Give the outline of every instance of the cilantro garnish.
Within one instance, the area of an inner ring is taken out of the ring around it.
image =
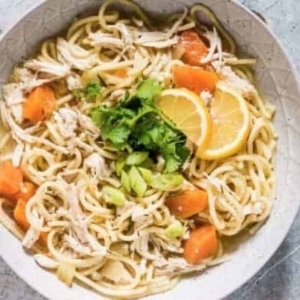
[[[165,161],[165,172],[169,173],[177,171],[189,155],[189,149],[185,146],[186,138],[184,134],[180,132],[172,122],[166,118],[160,110],[156,107],[154,99],[161,93],[162,88],[158,82],[152,79],[147,79],[140,84],[133,95],[126,95],[123,100],[113,107],[108,107],[101,105],[94,109],[91,114],[92,120],[98,125],[101,130],[102,139],[108,143],[112,147],[121,151],[147,151],[153,156],[161,155]]]
[[[76,89],[72,90],[72,92],[76,97],[77,98],[82,99],[80,98],[85,98],[88,100],[93,100],[99,96],[100,96],[102,92],[102,88],[99,83],[91,82],[84,86],[86,87],[80,89]]]

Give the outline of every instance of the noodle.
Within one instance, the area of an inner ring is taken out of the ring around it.
[[[1,132],[0,151],[0,162],[11,158],[14,166],[21,166],[24,176],[39,188],[26,204],[26,217],[29,223],[29,230],[25,233],[14,220],[10,201],[4,197],[0,199],[0,222],[22,241],[23,245],[37,252],[36,259],[41,266],[53,270],[70,265],[68,277],[75,279],[105,296],[124,299],[132,299],[169,290],[175,286],[183,274],[201,271],[210,266],[221,263],[226,257],[226,248],[222,245],[228,236],[233,236],[246,229],[254,233],[270,215],[275,182],[273,169],[277,135],[272,123],[275,108],[262,97],[253,84],[254,78],[249,66],[255,64],[256,60],[236,57],[236,44],[209,9],[199,4],[167,18],[161,29],[154,26],[147,15],[138,5],[126,0],[106,0],[102,5],[97,15],[76,20],[70,27],[66,36],[44,42],[37,56],[16,69],[8,88],[15,83],[22,95],[45,83],[52,87],[57,98],[55,111],[49,118],[30,127],[17,120],[16,113],[23,103],[9,103],[9,96],[0,105],[2,125],[10,131]],[[179,57],[174,57],[174,49],[180,32],[200,28],[210,47],[207,56],[202,59],[202,64],[209,64],[217,70],[227,68],[238,86],[243,79],[241,89],[251,116],[251,129],[246,143],[242,149],[233,156],[216,161],[202,160],[191,154],[180,170],[188,185],[205,190],[208,196],[208,208],[191,219],[181,220],[183,233],[181,238],[171,239],[165,236],[165,228],[177,221],[164,202],[168,195],[178,189],[163,191],[149,185],[143,197],[136,197],[129,193],[123,206],[113,206],[104,201],[105,196],[102,188],[108,185],[121,191],[125,179],[116,175],[119,152],[101,140],[101,131],[89,117],[94,108],[103,103],[110,107],[116,104],[128,93],[132,93],[142,78],[155,78],[165,89],[174,87],[171,77],[172,67],[183,64]],[[218,231],[218,250],[214,255],[195,265],[190,264],[183,259],[182,241],[186,240],[199,223],[211,223]],[[78,101],[76,94],[83,90],[83,81],[101,78],[104,85],[101,96],[92,101]],[[129,17],[109,8],[114,3],[122,4],[132,11],[135,17]],[[197,17],[199,11],[211,21],[208,27],[201,25]],[[46,244],[41,243],[42,233],[47,236]],[[125,70],[127,75],[123,78],[117,75]],[[253,90],[242,89],[245,84]],[[59,276],[63,281],[65,273]]]

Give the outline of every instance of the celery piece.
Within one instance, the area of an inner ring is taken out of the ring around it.
[[[183,235],[184,231],[183,225],[178,221],[175,221],[174,223],[168,226],[165,230],[165,234],[168,238],[173,239],[180,237]]]
[[[129,194],[131,190],[130,177],[128,175],[125,171],[122,171],[121,176],[121,183],[122,185]]]
[[[121,156],[115,163],[115,168],[117,176],[121,176],[121,174],[126,164],[126,158],[125,156]]]
[[[139,172],[137,168],[133,166],[130,170],[128,176],[129,174],[131,188],[132,188],[135,193],[140,197],[144,196],[145,193],[147,189],[147,185],[145,181]]]
[[[168,191],[173,190],[181,186],[184,180],[183,176],[179,174],[163,174],[155,177],[153,179],[150,185],[154,188],[159,189],[157,190]]]
[[[113,204],[117,206],[122,206],[125,204],[126,198],[123,192],[122,192],[115,188],[108,186],[104,186],[102,189],[102,196],[104,200],[108,203]]]
[[[144,162],[148,157],[148,152],[142,151],[137,151],[129,154],[126,160],[126,164],[129,165],[138,165]]]
[[[151,170],[145,168],[139,167],[138,169],[143,178],[147,183],[151,183],[151,182],[153,178],[153,174]]]

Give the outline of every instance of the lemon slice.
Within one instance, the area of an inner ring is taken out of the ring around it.
[[[176,125],[180,131],[184,133],[190,141],[197,145],[199,151],[202,149],[206,148],[211,133],[212,125],[212,121],[208,110],[201,98],[195,93],[184,88],[180,88],[178,89],[172,89],[164,90],[159,97],[156,102],[158,106],[166,116],[170,118]]]
[[[245,100],[239,92],[220,82],[217,85],[211,105],[210,109],[210,113],[212,117],[213,126],[212,129],[212,135],[205,150],[201,148],[197,150],[197,156],[203,159],[214,160],[222,159],[238,152],[242,148],[246,141],[250,131],[250,114]]]

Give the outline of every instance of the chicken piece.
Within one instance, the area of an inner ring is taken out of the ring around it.
[[[103,158],[97,153],[93,153],[84,160],[84,168],[90,170],[91,174],[94,178],[102,178],[109,177],[111,173],[111,171],[106,164],[104,158]]]
[[[41,59],[34,59],[27,62],[26,62],[24,66],[29,69],[35,71],[39,73],[43,73],[43,76],[47,78],[56,79],[63,78],[70,74],[70,66],[69,66],[65,63],[54,62]]]
[[[62,108],[55,112],[54,115],[54,119],[59,132],[64,139],[70,139],[76,137],[76,130],[78,126],[78,117],[76,111],[73,110],[68,108]]]
[[[89,69],[91,69],[97,63],[97,59],[98,59],[96,54],[92,54],[88,51],[82,48],[77,45],[69,43],[65,40],[62,38],[58,38],[57,43],[57,48],[59,60],[63,63],[67,64],[69,67],[78,69],[83,71]],[[75,53],[81,54],[76,56]]]

